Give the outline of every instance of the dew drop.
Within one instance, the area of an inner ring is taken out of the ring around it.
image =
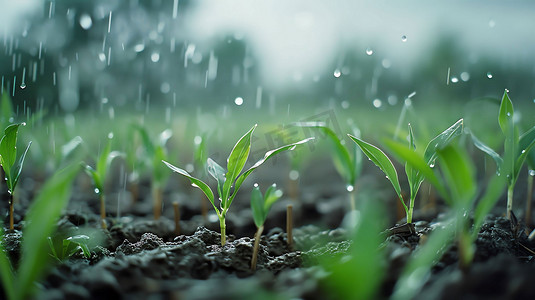
[[[404,42],[408,41],[407,40],[407,36],[405,35],[404,35],[401,37],[401,41]]]
[[[510,117],[511,115],[511,113],[509,112],[507,112],[507,116]]]
[[[367,48],[366,50],[366,54],[369,56],[371,56],[373,54],[373,50],[371,48]]]
[[[239,106],[240,106],[242,105],[244,100],[243,99],[242,97],[237,97],[236,99],[235,97],[234,103]]]
[[[346,189],[348,192],[352,192],[354,190],[354,186],[352,185],[348,185],[347,184]]]
[[[253,187],[254,186],[256,188],[260,187],[259,186],[258,183],[254,183]]]
[[[100,190],[97,188],[95,188],[94,191],[97,195],[98,194],[100,193]]]
[[[341,75],[341,71],[339,69],[335,69],[333,75],[335,76],[333,77],[339,78]]]
[[[296,145],[292,146],[289,150],[291,151],[296,149]]]
[[[26,126],[26,122],[22,122],[21,124],[22,126]]]
[[[487,72],[486,74],[487,78],[492,79],[493,77],[492,73],[491,72]]]
[[[525,149],[520,152],[523,154],[527,153],[526,152],[526,150]]]
[[[435,166],[435,164],[433,163],[429,165],[430,168],[434,168]]]
[[[535,176],[535,170],[529,170],[529,175],[531,176]]]

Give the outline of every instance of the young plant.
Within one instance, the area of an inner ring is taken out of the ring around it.
[[[47,249],[48,245],[47,237],[51,235],[55,230],[57,222],[62,210],[66,206],[71,194],[71,184],[73,179],[78,171],[75,164],[56,173],[41,189],[28,211],[25,218],[25,226],[23,230],[23,237],[21,249],[22,257],[18,263],[10,262],[6,252],[4,251],[2,242],[0,245],[0,276],[4,292],[7,299],[14,300],[21,300],[30,298],[36,286],[35,282],[43,276],[49,264],[49,258]],[[3,227],[0,223],[0,236],[3,236]],[[14,266],[18,264],[18,269],[15,271]]]
[[[518,178],[523,165],[527,157],[531,150],[535,145],[535,126],[519,136],[518,129],[514,121],[514,111],[512,102],[508,95],[507,89],[503,95],[499,110],[498,121],[500,127],[505,137],[504,146],[504,152],[502,156],[482,142],[472,134],[472,140],[475,146],[482,151],[490,156],[496,162],[498,174],[505,173],[507,180],[507,217],[511,219],[511,211],[513,207],[513,201],[514,187]]]
[[[108,133],[108,140],[106,144],[99,155],[96,160],[96,167],[94,168],[83,162],[82,161],[82,165],[85,171],[91,178],[95,187],[95,193],[98,195],[100,203],[100,208],[101,226],[103,229],[107,229],[107,225],[105,220],[106,216],[105,197],[105,185],[107,173],[112,162],[115,158],[122,155],[119,151],[111,151],[111,144],[113,137],[113,133]]]
[[[361,149],[368,158],[385,173],[387,178],[393,186],[396,193],[404,208],[406,215],[407,223],[411,225],[413,215],[414,205],[417,193],[424,179],[424,175],[419,170],[415,170],[410,164],[406,163],[405,168],[410,190],[410,197],[408,208],[403,198],[397,172],[392,162],[384,152],[375,146],[364,141],[357,137],[350,135],[349,136]],[[427,166],[434,167],[435,161],[437,157],[437,149],[444,147],[450,143],[455,137],[461,134],[463,127],[463,119],[460,119],[429,142],[423,154],[422,160],[426,163]],[[409,147],[411,152],[415,153],[416,149],[414,137],[412,129],[409,123]]]
[[[251,207],[253,215],[253,219],[257,229],[255,236],[254,248],[253,249],[253,256],[251,262],[251,269],[255,271],[256,267],[257,257],[260,239],[262,233],[264,228],[264,223],[271,207],[282,195],[282,191],[277,189],[275,184],[271,185],[266,191],[263,196],[258,185],[259,184],[255,184],[251,196]]]
[[[76,235],[61,240],[61,245],[57,246],[52,237],[47,238],[48,242],[51,252],[51,256],[60,262],[65,260],[69,258],[75,254],[81,252],[85,258],[89,259],[91,257],[91,253],[87,244],[90,237],[86,235]]]
[[[322,123],[314,122],[310,122],[308,123],[298,123],[299,126],[309,128],[314,128],[320,130],[330,142],[333,150],[332,153],[332,157],[335,168],[342,177],[346,184],[346,188],[350,195],[350,205],[352,211],[356,209],[355,198],[355,183],[362,169],[362,153],[355,147],[351,154],[344,145],[343,141],[339,139],[335,132],[331,129],[327,127]],[[360,137],[360,132],[356,128],[353,133],[358,137]]]
[[[221,239],[221,246],[225,245],[226,241],[226,225],[225,223],[226,215],[237,193],[245,179],[257,168],[273,156],[283,151],[290,150],[299,145],[311,140],[311,138],[294,143],[266,152],[263,159],[260,160],[247,170],[242,172],[244,168],[250,152],[252,135],[257,125],[254,125],[246,134],[241,137],[232,150],[227,160],[227,171],[213,160],[208,158],[207,163],[208,173],[217,181],[217,190],[220,202],[220,209],[215,204],[214,194],[209,186],[201,180],[192,176],[186,171],[175,166],[165,161],[162,162],[173,171],[188,178],[194,187],[200,188],[204,193],[212,205],[220,221]]]
[[[9,125],[4,131],[4,133],[0,141],[0,164],[1,164],[5,174],[5,178],[7,185],[8,191],[10,195],[9,200],[9,226],[10,230],[14,230],[14,220],[13,216],[14,212],[14,203],[15,189],[22,171],[22,168],[26,154],[31,144],[31,141],[17,161],[17,135],[19,127],[26,125],[23,123]]]
[[[169,173],[161,161],[167,160],[167,155],[166,144],[172,135],[171,129],[166,129],[159,134],[157,141],[153,143],[146,129],[140,126],[135,126],[140,135],[144,146],[147,158],[149,159],[147,163],[152,169],[152,179],[151,186],[153,201],[153,211],[155,220],[161,217],[163,188],[166,182],[169,177]]]

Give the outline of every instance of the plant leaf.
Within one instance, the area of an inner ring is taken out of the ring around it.
[[[466,152],[462,152],[459,147],[451,145],[437,151],[437,153],[441,163],[441,168],[446,184],[450,189],[452,193],[451,198],[451,202],[458,205],[463,209],[468,209],[474,196],[476,191],[475,172],[475,167],[469,158]]]
[[[405,170],[409,184],[411,197],[415,196],[418,191],[420,186],[423,181],[423,176],[420,176],[419,172],[416,171],[411,165],[406,162],[405,165]],[[413,151],[417,150],[416,149],[415,141],[413,132],[412,127],[409,122],[408,126],[409,136],[409,149]]]
[[[500,127],[503,133],[507,136],[508,132],[508,119],[512,119],[514,113],[512,101],[510,99],[506,90],[503,95],[499,111],[498,119]]]
[[[25,157],[32,143],[31,140],[22,155],[20,156],[18,161],[12,170],[11,179],[12,177],[12,190],[13,192],[18,182],[22,169],[24,163]]]
[[[251,196],[251,208],[253,215],[253,219],[256,226],[258,228],[262,226],[265,220],[265,216],[267,215],[264,210],[264,199],[262,194],[257,184],[255,186],[252,191]]]
[[[518,178],[521,169],[525,161],[528,157],[532,150],[535,146],[535,126],[529,130],[524,133],[519,139],[519,147],[517,155],[517,159],[515,163],[515,169],[514,178]]]
[[[403,204],[407,212],[407,208],[403,200],[401,193],[401,189],[396,169],[391,161],[384,152],[375,146],[368,143],[358,138],[351,135],[348,135],[360,148],[369,159],[386,174],[387,178],[393,186],[396,193]]]
[[[225,173],[226,173],[223,167],[222,167],[210,158],[208,158],[207,161],[207,170],[210,175],[217,181],[218,194],[221,198],[223,195],[223,191],[222,189],[225,182]]]
[[[77,165],[72,165],[60,171],[59,171],[49,180],[45,184],[30,207],[25,218],[26,225],[23,231],[22,254],[18,271],[18,279],[15,285],[16,299],[22,299],[32,291],[34,282],[40,278],[43,274],[47,265],[48,253],[46,248],[48,247],[47,237],[53,233],[62,210],[66,205],[71,195],[72,181],[79,169]]]
[[[264,197],[264,210],[265,214],[264,218],[266,218],[268,213],[271,208],[271,207],[282,195],[283,194],[281,190],[276,189],[276,184],[272,184],[266,191]]]
[[[248,158],[251,146],[251,139],[253,132],[257,126],[256,123],[247,133],[243,135],[235,145],[230,154],[227,161],[227,172],[225,177],[226,179],[223,186],[223,194],[221,198],[222,204],[222,208],[227,208],[230,206],[227,202],[230,194],[231,187],[232,185],[243,169]]]
[[[428,164],[433,165],[436,158],[436,154],[437,150],[445,147],[456,137],[463,133],[463,120],[462,118],[455,123],[438,135],[429,142],[424,152],[424,159]]]
[[[4,134],[0,141],[0,163],[6,175],[7,179],[8,188],[12,193],[14,188],[12,174],[13,174],[11,170],[15,163],[17,150],[16,146],[18,129],[23,123],[9,125],[4,131]]]
[[[173,171],[188,178],[194,187],[201,189],[208,199],[213,206],[217,214],[219,215],[219,211],[215,205],[214,202],[214,195],[212,191],[208,185],[199,179],[196,178],[192,176],[186,171],[175,166],[165,161],[162,161],[165,165]]]
[[[495,161],[497,168],[498,173],[502,172],[501,171],[501,168],[503,164],[503,160],[498,153],[482,142],[472,133],[470,133],[470,135],[474,145],[479,149],[488,155]]]
[[[269,159],[275,155],[282,152],[293,149],[297,146],[305,143],[309,141],[315,139],[312,137],[287,145],[271,150],[265,153],[264,157],[258,161],[251,167],[239,176],[236,180],[234,190],[232,194],[229,199],[229,203],[227,204],[227,208],[230,206],[235,196],[241,185],[245,180],[253,171],[264,163]]]

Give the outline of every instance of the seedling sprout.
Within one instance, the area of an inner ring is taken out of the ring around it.
[[[220,202],[220,209],[215,204],[214,194],[209,186],[201,180],[192,176],[188,172],[173,165],[165,161],[162,162],[175,172],[188,178],[194,187],[200,188],[204,193],[212,205],[217,215],[220,222],[221,238],[221,246],[225,245],[226,241],[226,225],[225,221],[226,215],[239,189],[246,178],[257,168],[269,159],[278,153],[290,150],[298,145],[308,142],[311,138],[306,139],[266,152],[263,159],[260,160],[247,170],[242,172],[244,168],[250,152],[252,135],[257,125],[254,125],[249,131],[238,140],[231,152],[227,160],[227,171],[213,160],[209,158],[207,162],[208,173],[217,181],[217,190]]]

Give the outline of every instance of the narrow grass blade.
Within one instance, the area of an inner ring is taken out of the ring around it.
[[[411,197],[416,194],[419,189],[420,186],[423,181],[423,176],[420,176],[418,172],[409,164],[406,161],[405,166],[405,170],[409,184],[410,189],[411,193]],[[409,149],[413,151],[417,150],[416,149],[415,141],[413,132],[412,127],[409,122],[408,126],[409,136]]]
[[[56,227],[57,220],[70,198],[72,182],[78,170],[77,165],[73,165],[58,172],[48,181],[45,184],[29,209],[25,218],[26,225],[23,231],[22,254],[18,271],[18,278],[15,289],[17,299],[22,299],[33,290],[34,282],[42,276],[46,268],[48,259],[48,244],[47,237],[53,233]]]
[[[175,166],[165,161],[162,161],[165,165],[173,171],[188,178],[194,187],[201,189],[213,206],[218,215],[219,215],[219,211],[217,207],[215,206],[214,201],[214,195],[212,191],[208,185],[199,179],[196,178],[192,176],[186,171]]]
[[[462,134],[463,130],[463,119],[460,119],[455,123],[451,126],[438,135],[429,142],[424,152],[424,158],[428,165],[433,165],[436,158],[436,151],[447,146],[454,138]]]
[[[496,152],[488,146],[482,142],[472,133],[470,133],[470,135],[474,145],[475,146],[482,151],[488,155],[495,161],[497,168],[498,173],[500,173],[503,164],[503,160],[501,156]]]
[[[19,159],[12,170],[11,179],[12,177],[12,189],[14,190],[18,182],[22,169],[26,155],[32,143],[31,140],[23,153],[19,158]]]
[[[348,135],[361,149],[368,158],[378,167],[386,174],[387,178],[393,186],[396,193],[401,201],[404,202],[401,194],[401,189],[396,169],[391,161],[382,150],[358,138],[351,135]]]
[[[232,185],[243,169],[248,158],[251,146],[251,138],[254,131],[257,126],[256,123],[245,135],[241,137],[232,150],[227,161],[227,172],[225,176],[226,180],[223,186],[222,204],[224,208],[228,207],[227,203]]]
[[[266,217],[271,207],[282,195],[282,191],[277,189],[276,184],[272,184],[266,191],[264,197],[264,209]]]

